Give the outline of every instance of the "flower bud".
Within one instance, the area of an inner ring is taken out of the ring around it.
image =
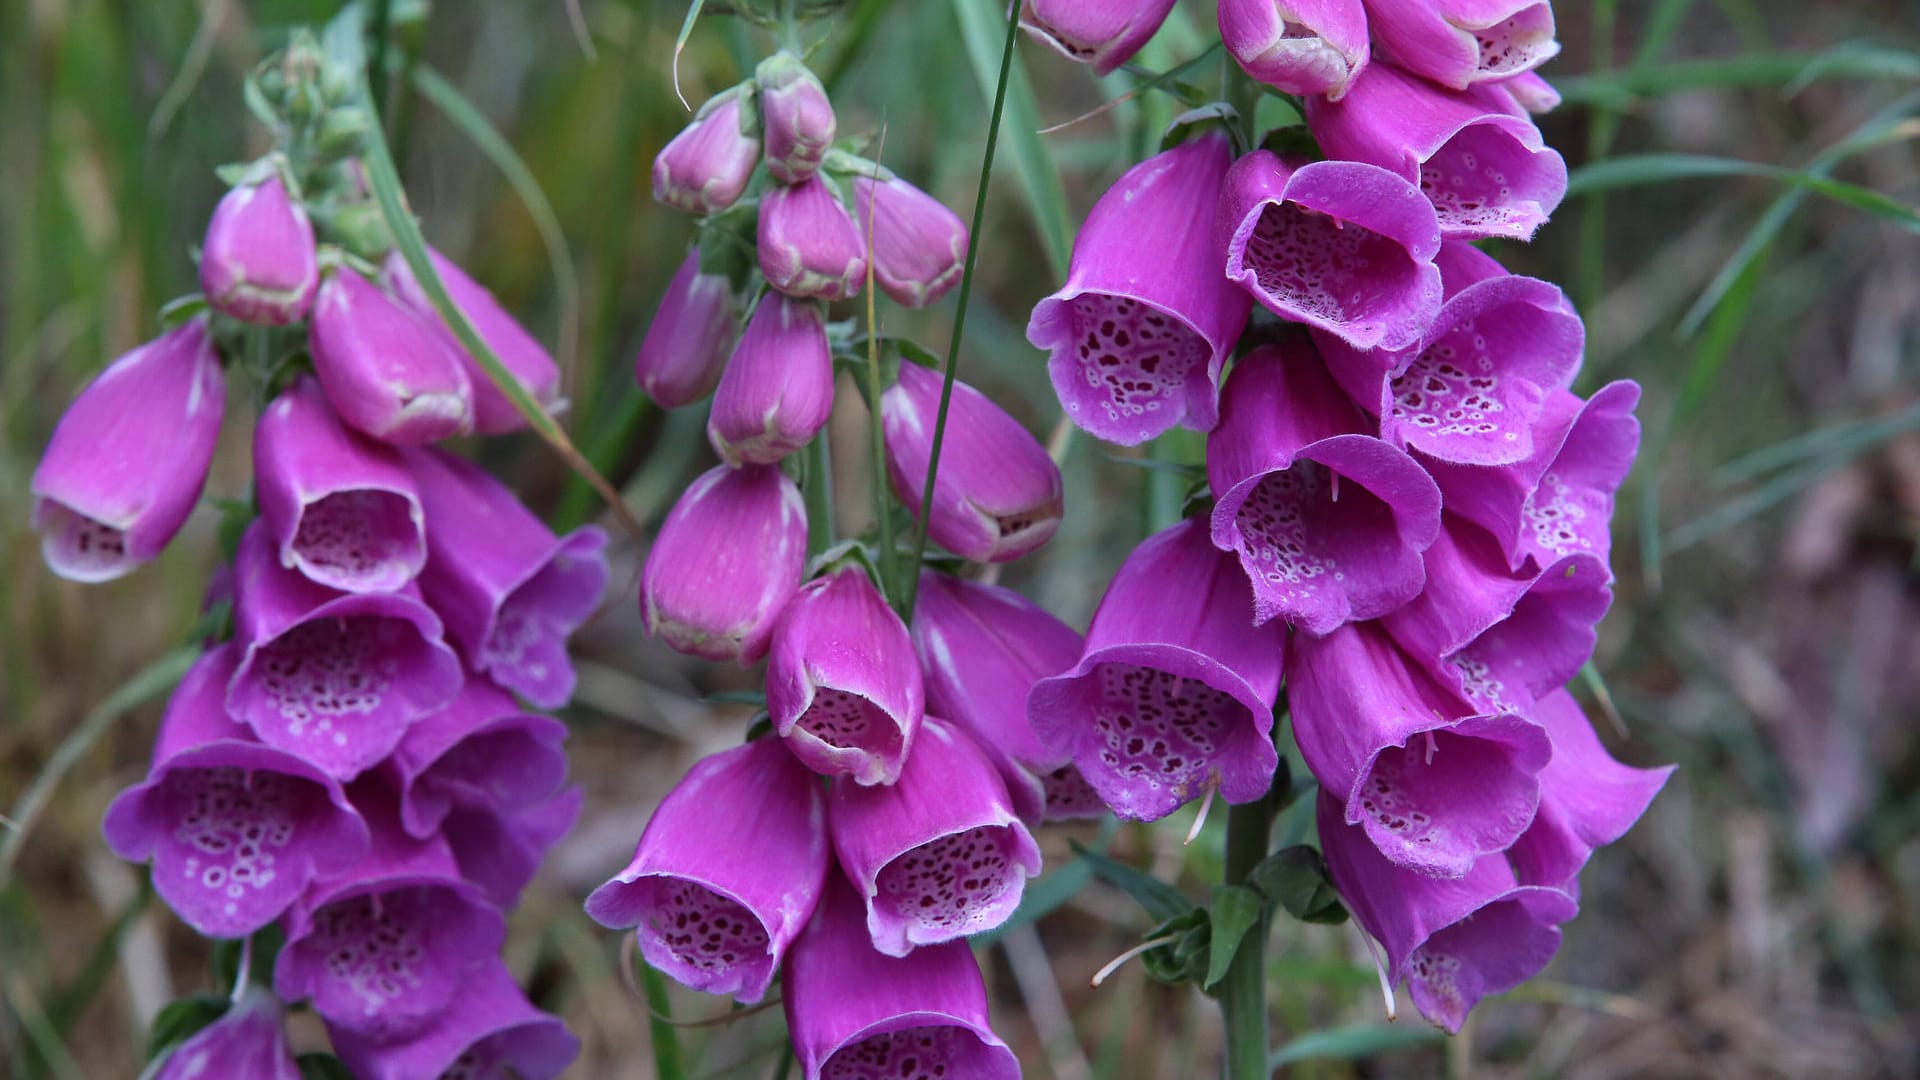
[[[549,352],[503,309],[494,296],[451,261],[429,248],[429,257],[452,302],[515,380],[546,412],[553,413],[565,404],[560,396],[560,370]],[[428,324],[442,330],[447,347],[459,358],[473,391],[473,431],[482,435],[499,434],[524,429],[528,422],[444,322],[402,255],[395,249],[383,266],[383,277],[394,293]]]
[[[1022,28],[1073,61],[1093,64],[1097,75],[1109,74],[1134,56],[1158,30],[1174,6],[1174,0],[1031,0],[1022,7],[1020,19]]]
[[[203,319],[197,319],[118,358],[83,390],[60,420],[31,481],[34,527],[43,532],[42,555],[54,573],[70,580],[92,583],[116,579],[157,556],[185,522],[200,495],[217,441],[225,404],[224,376]]]
[[[924,683],[907,629],[862,569],[847,565],[807,584],[789,603],[774,630],[767,671],[767,702],[774,728],[806,766],[825,775],[849,775],[857,784],[890,784],[898,779],[924,715]]]
[[[1289,94],[1322,95],[1336,101],[1344,95],[1351,80],[1369,61],[1368,19],[1361,0],[1219,0],[1218,23],[1222,39],[1234,59],[1252,78]]]
[[[769,291],[759,302],[717,386],[708,423],[708,437],[716,452],[730,465],[774,463],[805,446],[824,427],[832,412],[834,375],[829,345],[818,306]]]
[[[199,270],[202,289],[212,307],[231,318],[250,323],[279,326],[298,322],[306,318],[319,281],[313,228],[304,208],[292,200],[278,172],[270,172],[262,181],[234,186],[216,207],[203,243]]]
[[[1064,512],[1060,471],[1037,439],[990,399],[959,381],[954,382],[927,528],[931,540],[971,561],[1006,562],[1038,548],[1051,538]],[[917,364],[902,363],[897,384],[882,395],[881,405],[888,476],[897,495],[917,517],[922,503],[943,383],[941,375]]]
[[[744,112],[745,88],[736,88],[705,103],[693,121],[668,143],[655,159],[652,174],[654,199],[668,206],[693,214],[712,214],[732,206],[744,192],[760,156],[760,140],[748,131]]]
[[[301,1072],[290,1049],[283,1021],[283,1009],[272,995],[256,987],[247,989],[225,1014],[169,1051],[152,1080],[198,1080],[210,1077],[245,1077],[254,1080],[301,1080]]]
[[[773,288],[791,297],[836,300],[851,298],[861,292],[866,272],[865,242],[848,210],[822,178],[815,175],[796,185],[775,187],[762,198],[759,212],[757,242],[759,268]]]
[[[639,594],[645,628],[681,653],[751,665],[765,655],[775,621],[801,583],[806,556],[807,515],[799,488],[777,466],[745,465],[738,468],[719,466],[695,479],[670,512],[647,556]]]
[[[1478,82],[1503,79],[1532,70],[1559,53],[1552,5],[1544,0],[1367,0],[1368,26],[1382,49],[1398,66],[1441,85],[1461,89]]]
[[[280,562],[322,585],[348,592],[388,592],[399,588],[415,577],[426,560],[425,516],[410,474],[393,448],[345,427],[334,413],[317,382],[305,376],[279,396],[262,413],[254,432],[255,487],[261,515],[277,546]]]
[[[309,333],[315,372],[335,410],[348,424],[369,435],[392,443],[419,444],[467,433],[473,424],[473,388],[460,360],[441,332],[351,268],[341,267],[326,276],[319,289]]]
[[[900,178],[878,181],[864,174],[853,179],[854,202],[863,240],[871,239],[874,280],[889,297],[909,308],[922,308],[938,300],[961,281],[969,241],[967,228],[953,211],[925,192]]]
[[[700,251],[690,251],[671,281],[640,346],[635,364],[639,385],[664,409],[683,407],[712,393],[721,377],[735,334],[737,300],[725,276],[705,274],[700,271]]]
[[[836,134],[836,118],[825,89],[816,76],[792,53],[783,51],[761,62],[757,70],[758,102],[763,125],[766,163],[770,174],[782,184],[795,184],[815,174]]]

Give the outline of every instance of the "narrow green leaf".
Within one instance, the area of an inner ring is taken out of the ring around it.
[[[677,1033],[671,1014],[671,1004],[665,979],[660,973],[646,962],[635,948],[633,958],[649,1012],[649,1029],[656,1080],[684,1080],[687,1075]]]
[[[1195,905],[1176,888],[1141,871],[1089,849],[1075,841],[1070,841],[1070,846],[1088,865],[1093,875],[1127,893],[1140,903],[1154,919],[1164,921],[1178,918],[1196,910]]]
[[[1705,178],[1748,177],[1770,179],[1808,189],[1830,199],[1896,223],[1911,230],[1920,231],[1920,212],[1890,197],[1861,186],[1794,169],[1735,159],[1676,153],[1659,153],[1618,157],[1588,165],[1574,171],[1569,180],[1568,196],[1644,185]]]
[[[535,176],[509,142],[454,84],[422,63],[412,69],[412,86],[461,130],[501,173],[527,210],[546,250],[555,281],[559,313],[557,350],[560,368],[571,377],[578,352],[580,288],[574,261],[558,216]]]
[[[1623,108],[1642,101],[1684,91],[1782,85],[1785,96],[1796,94],[1815,81],[1831,78],[1854,80],[1920,78],[1920,55],[1895,46],[1859,41],[1841,43],[1821,52],[1793,54],[1749,53],[1730,57],[1667,62],[1640,69],[1605,71],[1553,80],[1566,105]]]
[[[229,1006],[228,1000],[221,995],[203,994],[173,1001],[164,1006],[156,1016],[149,1030],[147,1055],[150,1060],[159,1057],[170,1048],[190,1037],[224,1015]]]
[[[1211,935],[1208,964],[1202,987],[1210,990],[1224,978],[1235,955],[1247,933],[1260,921],[1266,899],[1251,887],[1228,885],[1215,890],[1210,908]]]
[[[1016,172],[1024,189],[1029,211],[1033,215],[1052,278],[1065,278],[1073,231],[1064,189],[1039,130],[1043,125],[1030,79],[1017,55],[1013,56],[1006,97],[1005,133]],[[1000,64],[1007,5],[999,0],[951,0],[966,51],[986,99],[992,101],[1000,76]]]
[[[1269,1068],[1278,1069],[1309,1060],[1332,1060],[1353,1061],[1388,1052],[1439,1043],[1445,1038],[1438,1029],[1418,1025],[1358,1024],[1325,1029],[1307,1034],[1295,1039],[1273,1052],[1269,1059]]]
[[[309,1052],[298,1056],[296,1063],[302,1080],[354,1080],[353,1075],[339,1059],[332,1054],[320,1052]]]

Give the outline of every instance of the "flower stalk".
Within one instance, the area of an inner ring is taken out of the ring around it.
[[[1224,1080],[1264,1080],[1272,1074],[1267,1064],[1269,1041],[1264,962],[1268,920],[1264,914],[1241,941],[1219,989],[1225,1026],[1225,1051]],[[1251,872],[1267,855],[1273,817],[1269,795],[1253,802],[1230,807],[1228,816],[1225,879],[1228,885],[1245,885]]]

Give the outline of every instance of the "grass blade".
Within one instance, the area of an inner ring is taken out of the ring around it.
[[[432,69],[423,65],[413,68],[412,81],[414,88],[453,122],[498,169],[524,205],[546,249],[553,270],[560,311],[558,333],[559,364],[570,380],[573,376],[579,341],[580,287],[572,255],[559,218],[534,175],[508,141],[452,83]]]
[[[1359,1024],[1329,1028],[1303,1035],[1274,1051],[1269,1058],[1269,1068],[1277,1069],[1309,1060],[1330,1060],[1353,1061],[1383,1053],[1441,1042],[1445,1037],[1439,1030],[1427,1027],[1383,1024]]]
[[[1038,130],[1043,126],[1033,88],[1022,63],[1010,48],[1001,50],[1001,22],[1008,6],[996,0],[951,0],[967,53],[984,94],[991,100],[1002,96],[997,87],[1005,84],[1004,105],[1012,163],[1025,191],[1028,207],[1035,220],[1052,278],[1065,277],[1073,231],[1062,183]],[[1009,30],[1005,40],[1014,40]],[[1017,14],[1009,19],[1017,25]],[[1007,70],[1003,73],[1002,52]]]
[[[1817,173],[1737,159],[1679,153],[1652,153],[1614,158],[1579,168],[1570,176],[1567,193],[1569,197],[1593,192],[1695,179],[1742,177],[1770,179],[1809,190],[1837,202],[1877,216],[1914,231],[1920,231],[1920,212],[1886,195],[1855,184],[1835,180]]]

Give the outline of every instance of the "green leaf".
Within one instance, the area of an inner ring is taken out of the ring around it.
[[[1131,895],[1153,918],[1164,921],[1179,918],[1196,910],[1196,906],[1175,887],[1134,868],[1093,851],[1076,841],[1069,841],[1071,847],[1088,865],[1095,876]]]
[[[1640,101],[1692,90],[1783,85],[1783,94],[1790,97],[1815,81],[1828,78],[1861,80],[1885,78],[1920,78],[1920,55],[1899,47],[1870,42],[1845,42],[1815,54],[1751,53],[1731,57],[1671,62],[1553,80],[1565,104],[1621,109]]]
[[[665,978],[644,960],[636,947],[632,954],[649,1013],[649,1030],[654,1062],[654,1073],[658,1080],[684,1080],[687,1075],[675,1026],[671,1014],[671,1006]]]
[[[170,1048],[189,1038],[221,1017],[229,1007],[228,999],[221,995],[203,994],[170,1002],[157,1014],[149,1031],[147,1054],[149,1060],[157,1059]]]
[[[1308,845],[1297,845],[1272,853],[1249,873],[1247,881],[1269,900],[1304,922],[1334,924],[1345,921],[1346,913],[1330,881],[1321,852]]]
[[[1210,917],[1206,909],[1196,908],[1178,917],[1164,921],[1143,935],[1143,942],[1163,938],[1171,939],[1140,954],[1143,966],[1150,976],[1157,981],[1171,985],[1191,981],[1199,981],[1207,972],[1211,935]]]
[[[1269,1058],[1268,1066],[1275,1070],[1309,1060],[1333,1060],[1354,1061],[1383,1053],[1442,1042],[1445,1036],[1437,1029],[1416,1025],[1358,1024],[1325,1029],[1304,1035],[1275,1050]]]
[[[764,708],[766,704],[766,696],[763,690],[734,690],[713,693],[702,698],[703,702],[711,704],[749,705],[757,708]]]
[[[1043,126],[1035,94],[1023,64],[1016,55],[1012,61],[1005,106],[1005,136],[1009,141],[1014,167],[1025,191],[1028,208],[1034,218],[1052,278],[1065,278],[1073,231],[1064,189],[1039,129]],[[998,84],[1007,6],[1002,0],[951,0],[966,51],[984,95],[991,102]]]
[[[1208,964],[1202,987],[1210,990],[1225,977],[1227,970],[1247,933],[1260,921],[1266,901],[1260,893],[1249,887],[1229,885],[1215,890],[1210,910],[1211,935]]]
[[[453,84],[426,65],[413,68],[412,86],[459,128],[505,178],[527,210],[547,252],[555,280],[559,317],[559,330],[556,350],[561,371],[571,373],[577,352],[580,303],[580,288],[574,261],[559,218],[535,176],[509,142]]]
[[[1568,197],[1599,191],[1694,179],[1738,177],[1766,178],[1805,188],[1840,203],[1893,222],[1909,230],[1920,231],[1920,212],[1897,200],[1867,188],[1809,172],[1743,160],[1677,153],[1658,153],[1617,157],[1575,169],[1568,182]]]
[[[339,1059],[331,1054],[319,1052],[309,1052],[298,1056],[296,1061],[302,1080],[354,1080],[353,1075]]]

